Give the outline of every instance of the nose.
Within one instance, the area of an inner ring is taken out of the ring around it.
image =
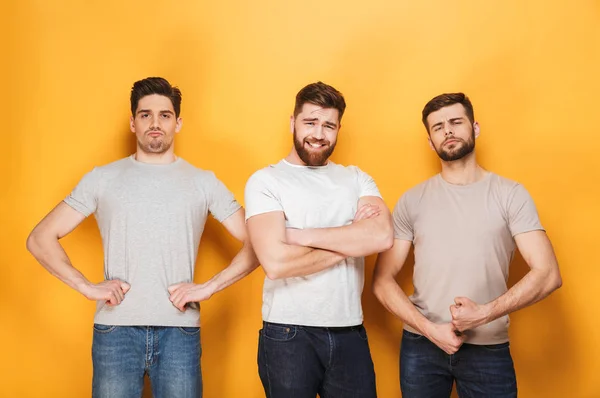
[[[325,138],[325,136],[323,130],[323,126],[316,126],[314,130],[313,129],[313,134],[312,134],[315,139],[319,139],[320,140],[324,138]]]
[[[453,135],[453,132],[452,127],[450,123],[446,122],[445,124],[444,122],[444,136]]]

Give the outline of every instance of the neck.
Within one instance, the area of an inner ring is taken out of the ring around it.
[[[451,161],[441,161],[442,168],[441,173],[442,178],[448,183],[456,185],[468,185],[474,183],[483,179],[488,172],[477,164],[474,151],[472,153],[459,160]]]
[[[135,160],[142,163],[157,164],[166,164],[173,163],[177,158],[174,153],[173,146],[165,152],[157,154],[153,153],[147,153],[138,148],[134,156]]]

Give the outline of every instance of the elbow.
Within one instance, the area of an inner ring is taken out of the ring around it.
[[[378,239],[378,243],[377,250],[378,253],[384,252],[392,248],[394,241],[393,231],[391,228],[387,228],[383,231],[382,231]]]
[[[551,287],[551,291],[554,291],[562,287],[562,278],[559,271],[557,270],[553,275],[551,279],[550,285]]]
[[[26,247],[29,252],[35,256],[35,252],[36,253],[39,246],[39,236],[36,230],[34,229],[29,235],[27,238],[26,243]]]
[[[268,279],[275,280],[282,279],[288,277],[285,273],[283,267],[282,269],[281,263],[272,259],[265,259],[265,261],[261,261],[262,267]]]
[[[385,292],[385,283],[378,277],[374,277],[372,284],[372,289],[375,296],[378,300],[378,301],[382,303],[384,302]]]

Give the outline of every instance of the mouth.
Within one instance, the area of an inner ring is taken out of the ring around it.
[[[444,142],[444,146],[452,144],[457,144],[455,143],[461,142],[457,139],[451,139],[449,140],[448,140]]]
[[[148,137],[149,136],[153,138],[159,137],[163,135],[162,132],[152,132],[148,133]]]
[[[305,145],[313,149],[318,149],[325,148],[327,145],[327,143],[323,142],[313,142],[305,141]]]

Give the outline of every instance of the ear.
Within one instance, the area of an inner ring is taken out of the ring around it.
[[[177,117],[175,133],[179,133],[182,127],[183,121],[181,117],[179,117],[178,119]]]
[[[130,130],[132,133],[136,133],[135,132],[134,118],[132,115],[130,118]]]
[[[295,119],[294,115],[291,115],[290,118],[290,132],[292,133],[294,132],[295,120]]]
[[[473,125],[474,132],[475,138],[478,138],[480,134],[480,127],[478,122],[474,122]]]

